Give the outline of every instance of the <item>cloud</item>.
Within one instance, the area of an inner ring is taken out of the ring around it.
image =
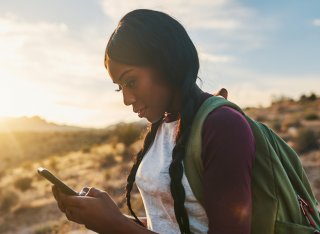
[[[200,58],[201,62],[205,62],[220,63],[227,63],[231,62],[235,60],[235,57],[231,56],[223,55],[215,55],[207,53],[199,52],[199,60]]]
[[[320,27],[320,19],[314,19],[312,22],[313,25],[316,26]]]
[[[199,29],[209,29],[226,30],[231,30],[236,29],[241,27],[240,22],[236,20],[228,19],[223,20],[221,19],[208,19],[206,20],[200,21],[200,20],[195,22],[191,24],[191,27]]]
[[[18,17],[8,13],[6,16],[0,18],[0,48],[1,52],[0,57],[1,70],[5,70],[7,74],[11,75],[11,79],[27,80],[35,82],[42,85],[47,85],[58,86],[62,83],[67,86],[72,84],[76,89],[78,85],[90,85],[94,79],[101,79],[105,74],[103,63],[103,57],[106,40],[92,30],[88,36],[85,28],[78,35],[70,31],[68,25],[62,22],[48,22],[41,20],[33,22]],[[92,43],[92,38],[95,38],[94,43]]]
[[[77,34],[70,32],[69,26],[63,22],[49,22],[42,19],[37,21],[29,21],[13,14],[7,14],[0,17],[0,102],[1,106],[0,115],[41,115],[49,119],[54,116],[69,123],[74,121],[71,117],[78,113],[78,118],[83,120],[95,111],[96,106],[86,104],[98,102],[106,89],[111,88],[111,82],[106,82],[107,73],[103,65],[104,49],[106,44],[105,39],[92,27],[89,31],[84,28]],[[81,107],[83,111],[75,111],[79,103],[83,103],[87,108]],[[93,44],[91,38],[95,38]]]
[[[11,14],[8,14],[4,17],[0,18],[0,47],[1,51],[0,58],[1,65],[5,67],[19,64],[23,58],[23,54],[25,49],[38,43],[42,41],[46,35],[50,35],[50,37],[56,38],[68,30],[66,25],[61,23],[59,24],[51,24],[44,22],[40,22],[33,24],[24,21]]]
[[[265,16],[261,18],[261,13],[256,9],[243,4],[239,1],[233,0],[206,0],[194,1],[172,0],[152,0],[138,0],[132,1],[118,0],[116,5],[113,0],[100,0],[101,5],[104,12],[113,22],[115,28],[119,20],[127,13],[135,9],[144,8],[162,11],[168,14],[179,21],[186,29],[196,46],[201,45],[207,53],[224,53],[230,51],[237,53],[238,51],[253,50],[263,47],[267,43],[272,31],[280,26],[277,19]]]
[[[237,69],[231,66],[225,67],[225,69],[219,70],[215,67],[213,70],[211,65],[209,66],[202,71],[202,73],[207,75],[200,78],[204,81],[200,85],[204,90],[212,93],[223,87],[229,91],[229,99],[242,107],[253,106],[266,106],[270,105],[273,97],[282,95],[297,99],[303,94],[306,94],[312,92],[320,94],[320,85],[319,87],[320,74],[284,74],[255,72],[251,70],[241,69]]]
[[[193,1],[171,0],[154,1],[144,0],[129,1],[123,0],[118,0],[116,5],[113,0],[100,0],[104,11],[116,24],[127,12],[134,10],[134,9],[145,8],[156,10],[163,11],[187,25],[191,28],[199,28],[223,30],[233,30],[243,26],[243,18],[250,16],[252,14],[252,10],[235,4],[230,0],[207,0]]]
[[[271,31],[277,26],[276,20],[261,16],[256,9],[243,5],[234,0],[204,0],[194,1],[172,0],[141,0],[131,1],[119,0],[115,2],[110,0],[100,0],[101,5],[109,21],[103,22],[98,26],[92,24],[89,29],[80,24],[76,32],[71,23],[57,20],[53,22],[43,19],[30,21],[20,16],[9,14],[0,16],[0,106],[7,106],[7,99],[14,99],[11,109],[12,113],[24,113],[41,115],[51,121],[90,126],[102,126],[122,120],[139,120],[130,107],[123,105],[122,94],[113,92],[114,88],[112,82],[105,80],[109,77],[103,66],[103,52],[107,42],[105,35],[110,35],[117,23],[123,15],[131,10],[139,8],[149,8],[164,11],[180,21],[186,28],[197,48],[201,62],[200,71],[205,76],[210,76],[210,79],[204,79],[204,90],[211,92],[217,91],[221,87],[226,87],[229,91],[231,100],[236,102],[243,106],[266,105],[270,102],[272,95],[282,94],[295,97],[305,91],[311,90],[320,93],[317,83],[320,77],[316,75],[285,75],[273,74],[269,75],[234,69],[238,61],[241,65],[242,51],[263,47],[267,41]]]

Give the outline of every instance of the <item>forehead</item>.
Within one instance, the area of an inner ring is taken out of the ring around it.
[[[123,64],[125,63],[120,63],[116,61],[111,59],[107,56],[105,62],[105,67],[106,67],[108,72],[110,76],[114,81],[118,79],[122,73],[126,71],[126,70],[133,69],[137,69],[137,67],[131,65]]]
[[[154,78],[157,80],[161,79],[161,73],[156,70],[156,69],[146,66],[140,66],[124,64],[111,59],[110,57],[106,56],[105,65],[108,71],[109,75],[113,81],[115,83],[119,83],[119,78],[129,71],[129,72],[133,72],[142,76],[146,76]]]

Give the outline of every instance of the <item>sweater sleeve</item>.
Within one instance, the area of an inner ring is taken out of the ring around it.
[[[203,176],[204,200],[204,204],[209,223],[209,234],[224,234],[228,233],[239,234],[249,234],[251,230],[251,212],[252,206],[251,183],[252,167],[254,159],[255,145],[253,134],[249,124],[243,115],[239,112],[229,107],[223,106],[211,112],[206,119],[203,126],[202,135],[202,158],[204,167]]]

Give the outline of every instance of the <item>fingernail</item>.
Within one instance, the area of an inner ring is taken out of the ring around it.
[[[89,189],[88,187],[84,187],[80,192],[79,195],[82,196],[86,195],[88,193]]]

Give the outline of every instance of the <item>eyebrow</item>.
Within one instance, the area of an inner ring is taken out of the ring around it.
[[[131,68],[123,72],[117,80],[119,83],[121,80],[124,76],[124,75],[133,70],[133,68]],[[112,82],[115,83],[117,82]]]

